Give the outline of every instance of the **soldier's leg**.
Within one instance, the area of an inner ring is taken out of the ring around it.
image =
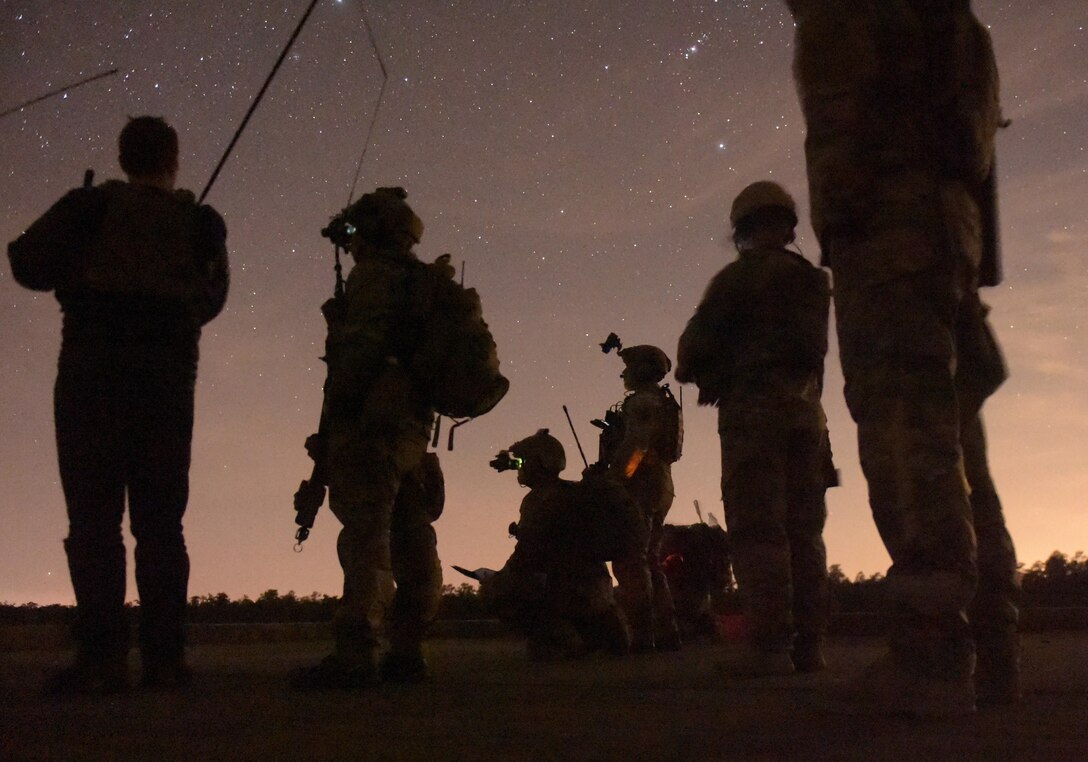
[[[829,613],[829,589],[826,550],[822,535],[827,515],[825,499],[827,459],[825,432],[802,430],[797,432],[790,442],[787,487],[788,514],[787,531],[790,539],[791,571],[793,586],[793,612],[796,631],[793,652],[793,659],[798,672],[818,671],[825,666],[822,644],[827,632]]]
[[[109,369],[101,369],[65,350],[62,355],[54,396],[56,434],[60,477],[68,510],[69,532],[64,544],[77,605],[74,635],[77,645],[77,666],[112,665],[123,684],[123,669],[129,645],[129,629],[124,607],[125,589],[125,553],[122,536],[124,503],[123,452],[118,427],[119,413],[117,396]],[[66,690],[61,675],[55,690]]]
[[[1002,507],[988,468],[984,431],[980,417],[976,415],[964,424],[962,435],[965,468],[971,489],[970,499],[978,545],[978,588],[969,612],[977,651],[976,686],[980,702],[1001,703],[1015,700],[1019,695],[1019,640],[1017,631],[1019,615],[1020,586],[1017,574],[1017,561],[1013,542],[1006,527]]]
[[[617,588],[615,596],[625,613],[632,630],[632,649],[636,652],[653,651],[655,646],[652,596],[653,592],[650,571],[645,550],[612,560],[612,569],[617,581]]]
[[[603,563],[598,564],[584,563],[571,570],[568,583],[562,586],[567,590],[568,598],[564,606],[567,619],[574,622],[587,649],[591,651],[600,649],[616,655],[627,654],[632,644],[632,633],[625,613],[614,596],[611,577]]]
[[[976,685],[979,703],[1006,703],[1019,697],[1019,643],[1017,631],[1020,590],[1014,545],[1006,527],[1002,507],[989,470],[981,411],[982,404],[1007,378],[1007,369],[995,336],[986,319],[987,308],[979,300],[977,292],[969,291],[961,304],[956,323],[957,353],[956,383],[961,415],[961,443],[967,480],[971,490],[970,501],[978,546],[978,588],[970,609],[970,617],[977,650]]]
[[[952,325],[964,284],[951,257],[934,259],[926,235],[896,232],[879,241],[865,241],[831,249],[835,273],[835,305],[848,407],[858,424],[859,457],[869,485],[870,502],[877,527],[893,561],[887,583],[896,611],[887,673],[872,681],[875,701],[906,690],[914,696],[903,700],[903,712],[951,714],[973,710],[973,650],[965,609],[973,595],[976,576],[975,542],[959,443],[958,410],[954,386]],[[920,266],[916,272],[873,273],[900,260]]]
[[[793,627],[791,610],[792,594],[789,541],[786,529],[787,511],[784,443],[780,432],[770,429],[759,432],[737,429],[720,431],[722,447],[722,490],[726,522],[732,544],[733,567],[747,620],[750,643],[757,651],[787,653],[792,639]]]
[[[680,650],[681,641],[675,605],[669,583],[661,564],[660,551],[662,543],[664,521],[672,502],[671,479],[670,489],[666,496],[668,505],[653,514],[647,553],[647,562],[649,567],[652,589],[655,645],[658,650]]]
[[[425,435],[381,438],[361,436],[354,432],[335,432],[330,438],[330,507],[343,526],[337,542],[338,555],[345,576],[343,597],[335,619],[336,653],[342,662],[370,666],[375,665],[379,640],[382,594],[383,585],[391,576],[390,537],[393,509],[402,481],[407,474],[417,467],[425,451],[427,439]]]
[[[422,646],[428,628],[437,613],[441,596],[442,574],[436,547],[436,535],[431,523],[441,514],[444,498],[444,488],[437,456],[428,452],[417,468],[404,479],[394,505],[391,528],[391,553],[392,571],[396,586],[388,629],[390,651],[382,665],[383,679],[404,682],[426,679],[427,671]]]
[[[185,625],[190,564],[183,533],[182,521],[188,502],[194,403],[195,368],[182,366],[162,367],[135,381],[136,387],[127,447],[130,526],[135,542],[136,581],[140,599],[139,639],[146,685],[181,684],[189,679],[184,665]]]

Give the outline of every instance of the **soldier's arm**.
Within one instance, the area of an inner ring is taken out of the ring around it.
[[[8,255],[14,279],[23,286],[37,291],[48,291],[54,289],[73,265],[79,262],[87,245],[100,225],[105,209],[103,194],[96,188],[78,188],[66,194],[20,236],[8,245]]]
[[[727,350],[727,330],[732,320],[732,308],[735,302],[738,286],[732,270],[727,267],[717,274],[708,287],[695,313],[688,323],[678,343],[675,378],[682,383],[695,383],[701,386],[708,380],[708,371],[722,363],[722,353]]]
[[[205,278],[204,287],[204,302],[201,306],[200,314],[201,324],[207,323],[219,314],[224,306],[229,289],[230,272],[226,240],[227,230],[222,217],[210,206],[204,205],[198,208],[198,221],[197,244],[199,261],[201,265],[201,275]]]

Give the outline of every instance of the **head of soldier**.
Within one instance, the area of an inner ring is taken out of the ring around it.
[[[650,345],[637,345],[620,350],[619,355],[626,366],[621,375],[626,391],[634,391],[638,389],[657,385],[671,369],[671,360],[660,348]]]
[[[508,448],[509,452],[522,460],[522,464],[518,471],[518,484],[534,489],[556,482],[566,466],[565,451],[561,443],[549,434],[547,429],[541,429],[531,436],[517,442]]]
[[[795,199],[780,185],[771,181],[759,181],[746,186],[735,199],[731,207],[730,220],[733,230],[733,239],[738,251],[765,248],[784,248],[795,240],[795,228],[798,222]]]
[[[179,143],[176,131],[160,117],[142,116],[129,119],[118,138],[119,163],[130,183],[156,187],[170,191],[175,187],[178,169]]]
[[[402,187],[379,187],[374,192],[366,194],[344,212],[343,217],[354,229],[348,249],[356,261],[370,253],[377,251],[408,251],[422,239],[423,223],[406,202],[407,193]]]

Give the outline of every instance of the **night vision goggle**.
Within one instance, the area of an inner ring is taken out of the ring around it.
[[[499,472],[510,470],[519,470],[523,467],[524,459],[516,456],[512,453],[508,451],[500,451],[493,460],[489,462],[490,467]]]

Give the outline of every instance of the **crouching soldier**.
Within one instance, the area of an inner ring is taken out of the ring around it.
[[[567,463],[562,445],[544,429],[501,452],[492,465],[498,470],[517,469],[518,483],[530,489],[520,505],[519,521],[510,528],[518,540],[513,553],[503,568],[481,586],[481,594],[502,620],[526,636],[529,657],[536,660],[578,656],[588,651],[603,650],[616,654],[626,654],[630,646],[630,634],[625,617],[613,594],[611,575],[593,545],[594,528],[586,526],[585,508],[606,489],[598,478],[591,487],[559,478]],[[622,490],[612,489],[612,501],[631,513],[631,505]]]

